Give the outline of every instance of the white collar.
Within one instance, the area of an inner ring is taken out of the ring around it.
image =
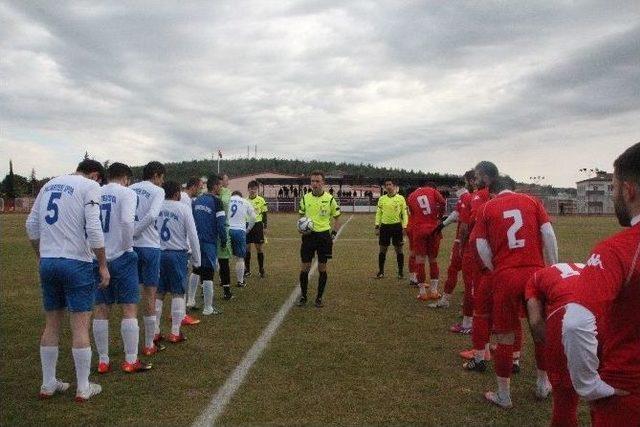
[[[631,219],[631,226],[635,226],[636,224],[640,223],[640,214],[639,214],[635,216]]]
[[[513,191],[509,190],[503,190],[499,192],[498,195],[500,195],[508,193],[514,193]]]

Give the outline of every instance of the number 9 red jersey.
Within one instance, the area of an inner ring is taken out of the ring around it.
[[[409,216],[412,228],[427,229],[435,229],[441,217],[445,211],[446,201],[439,191],[431,187],[420,187],[410,194],[407,200],[407,204],[410,216]]]

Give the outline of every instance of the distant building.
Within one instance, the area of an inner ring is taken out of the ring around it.
[[[613,174],[599,171],[595,177],[583,180],[576,183],[577,187],[577,213],[582,214],[614,214],[613,195]]]

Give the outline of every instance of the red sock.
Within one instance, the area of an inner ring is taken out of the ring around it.
[[[499,377],[510,378],[512,370],[513,358],[513,345],[499,344],[497,346],[494,362],[496,375]]]
[[[514,332],[515,336],[513,347],[513,351],[516,352],[521,352],[522,350],[523,338],[523,333],[522,328],[520,323],[519,323],[517,328]]]
[[[545,354],[545,347],[544,343],[534,343],[535,347],[535,353],[536,365],[537,369],[541,370],[546,371],[546,366],[544,354]]]
[[[437,260],[433,261],[429,261],[430,277],[430,279],[434,280],[439,278],[439,267],[437,261]]]
[[[553,403],[553,412],[551,424],[552,427],[578,427],[577,413],[577,409],[579,401],[579,397],[573,388],[569,387],[562,388],[554,386],[552,395]]]
[[[425,265],[422,263],[416,263],[416,266],[415,266],[417,278],[418,283],[425,283],[426,278]]]
[[[484,350],[486,345],[489,341],[489,322],[487,317],[481,316],[473,316],[472,340],[473,348],[476,350]]]

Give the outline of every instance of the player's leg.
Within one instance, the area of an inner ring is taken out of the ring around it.
[[[398,278],[401,279],[404,277],[403,271],[404,265],[403,237],[403,230],[401,224],[397,224],[397,227],[395,224],[392,231],[392,243],[394,247],[396,255],[397,264]]]
[[[225,300],[229,300],[233,298],[233,294],[231,293],[230,284],[231,280],[230,271],[230,262],[229,258],[219,258],[218,260],[220,269],[219,273],[221,282],[223,289],[223,297]]]
[[[428,297],[426,287],[426,276],[425,265],[426,255],[424,254],[424,250],[418,247],[416,250],[415,262],[416,276],[418,284],[419,292],[417,296],[417,300],[427,301]]]
[[[307,235],[303,235],[301,241],[300,255],[301,261],[301,267],[299,277],[299,282],[301,291],[301,295],[297,305],[301,307],[306,305],[307,301],[308,285],[308,278],[312,260],[315,254],[314,236],[315,232]]]
[[[189,276],[187,295],[187,302],[186,306],[191,309],[196,307],[196,299],[198,287],[200,283],[200,277],[197,273],[192,270]],[[244,259],[243,261],[243,267],[244,265]]]
[[[430,293],[429,295],[430,299],[440,299],[441,296],[438,291],[439,283],[439,267],[437,259],[439,253],[439,249],[441,238],[441,234],[434,236],[431,235],[425,236],[427,244],[427,255],[429,263],[430,281]]]
[[[94,310],[94,316],[92,324],[92,328],[95,345],[99,356],[98,371],[99,374],[105,374],[111,371],[111,367],[109,355],[109,307],[104,299],[99,295],[109,290],[99,289],[95,299],[97,304]]]
[[[170,289],[168,289],[168,293],[172,296],[171,301],[171,312],[172,316],[171,321],[171,333],[167,339],[172,343],[177,343],[185,341],[185,335],[181,333],[180,328],[183,323],[184,318],[186,314],[186,308],[184,296],[184,279],[187,273],[187,255],[186,251],[171,251],[171,267],[168,273]]]
[[[264,243],[254,245],[256,246],[257,257],[259,270],[260,277],[263,278],[265,277],[264,258],[265,260],[264,247]]]
[[[462,274],[464,286],[463,301],[463,305],[462,310],[463,318],[462,322],[451,326],[449,331],[456,333],[470,334],[472,330],[473,320],[473,273],[473,267],[469,252],[465,246],[462,250]]]
[[[166,293],[161,284],[156,292],[155,305],[155,311],[156,315],[155,317],[154,338],[153,340],[155,344],[163,339],[161,332],[161,321],[163,312],[165,295]]]
[[[450,263],[447,272],[447,279],[446,279],[442,296],[437,302],[429,305],[432,308],[448,308],[450,304],[450,300],[457,283],[458,275],[461,268],[462,256],[460,249],[460,242],[456,239],[454,242],[451,252],[450,259]]]
[[[315,304],[317,308],[323,307],[323,297],[327,283],[328,278],[327,263],[332,257],[332,248],[333,244],[331,236],[329,232],[322,233],[317,236],[318,240],[317,244],[318,264],[318,286]]]
[[[231,230],[230,233],[231,245],[232,253],[235,258],[235,271],[238,287],[245,287],[244,276],[245,269],[244,258],[247,252],[246,236],[246,232],[242,230]]]
[[[215,244],[205,243],[201,243],[202,265],[199,270],[201,274],[201,278],[203,286],[203,297],[204,301],[202,314],[205,315],[220,314],[223,312],[214,306],[214,290],[213,279],[216,263],[217,265],[217,247]]]
[[[470,359],[470,361],[463,364],[463,368],[467,370],[482,372],[486,371],[486,365],[485,361],[489,359],[491,355],[489,351],[490,328],[490,324],[492,305],[492,284],[489,276],[485,275],[477,268],[473,274],[473,327],[471,331],[472,345],[472,350],[460,352],[462,357]]]
[[[165,349],[163,345],[159,343],[154,343],[156,324],[156,290],[159,283],[160,275],[160,262],[161,250],[153,248],[134,248],[138,256],[138,273],[142,288],[141,299],[141,306],[143,313],[143,320],[145,336],[143,353],[148,356],[155,354],[157,351]]]
[[[39,267],[41,283],[42,298],[45,314],[45,325],[40,342],[40,354],[42,373],[42,383],[39,394],[39,398],[48,398],[59,392],[65,392],[69,387],[69,383],[57,380],[56,373],[59,350],[59,335],[66,305],[63,285],[57,276],[57,271],[62,261],[46,258],[42,258]]]

